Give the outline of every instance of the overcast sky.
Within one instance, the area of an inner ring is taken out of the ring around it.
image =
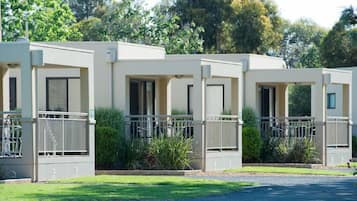
[[[321,26],[328,28],[331,28],[338,20],[342,10],[347,7],[351,6],[357,7],[357,0],[274,0],[278,5],[280,13],[282,17],[291,20],[289,21],[294,21],[301,18],[307,18],[311,19]],[[161,0],[145,0],[148,8],[152,7],[154,5]]]

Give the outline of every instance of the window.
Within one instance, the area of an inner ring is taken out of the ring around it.
[[[330,109],[335,109],[336,107],[336,93],[328,93],[327,96],[327,108]]]
[[[10,84],[9,88],[10,92],[9,90],[10,102],[10,110],[16,110],[17,106],[17,88],[16,79],[15,77],[11,77],[9,80],[9,86]]]
[[[47,88],[46,86],[47,102],[46,106],[47,111],[58,111],[67,112],[68,110],[68,80],[65,78],[47,78]]]

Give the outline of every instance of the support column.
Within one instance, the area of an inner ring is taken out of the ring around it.
[[[318,150],[320,154],[320,158],[323,164],[326,165],[326,111],[326,85],[322,83],[322,79],[320,82],[316,82],[315,84],[311,85],[311,116],[315,118],[317,143],[317,150]]]
[[[161,78],[157,80],[158,82],[157,91],[156,93],[157,107],[156,107],[159,114],[171,115],[171,109],[172,111],[171,104],[171,82],[170,78]]]
[[[238,79],[236,78],[231,78],[231,111],[232,115],[239,115],[239,102],[241,101],[238,101],[239,96],[238,83]]]
[[[348,145],[350,155],[349,158],[352,158],[352,124],[356,122],[352,122],[352,84],[344,84],[343,86],[342,84],[343,91],[342,96],[343,94],[342,102],[343,100],[343,111],[342,116],[347,117],[348,117],[349,120],[348,125]]]
[[[194,155],[194,159],[193,159],[195,168],[205,170],[205,156],[206,152],[205,147],[205,134],[204,130],[205,114],[205,100],[206,80],[202,77],[201,73],[199,73],[194,75],[193,88],[193,110],[194,130],[193,149]]]
[[[288,96],[289,98],[288,89],[288,85],[286,84],[280,84],[276,86],[276,116],[281,117],[288,117],[289,115],[289,105]]]

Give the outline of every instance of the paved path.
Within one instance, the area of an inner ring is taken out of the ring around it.
[[[194,178],[203,178],[216,179],[230,181],[242,181],[255,182],[261,184],[255,187],[250,187],[238,192],[229,193],[224,195],[206,197],[187,200],[188,201],[202,201],[225,200],[252,201],[260,200],[269,201],[273,200],[294,201],[302,200],[305,201],[334,201],[353,200],[357,201],[357,177],[339,177],[317,176],[197,176]]]

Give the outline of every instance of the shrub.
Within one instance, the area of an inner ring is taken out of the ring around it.
[[[255,111],[251,108],[247,107],[244,107],[242,111],[242,115],[243,123],[244,121],[243,127],[255,127],[253,128],[257,127],[257,119]]]
[[[171,114],[174,115],[185,115],[188,113],[186,111],[177,109],[172,109]]]
[[[352,139],[352,153],[353,157],[357,157],[357,136],[353,136]]]
[[[161,138],[157,138],[152,140],[149,147],[149,153],[147,161],[152,164],[148,164],[154,166],[150,168],[163,169],[168,169],[181,170],[189,167],[190,162],[188,154],[190,150],[192,141],[191,139],[186,139],[182,137],[163,137]]]
[[[95,143],[96,147],[95,152],[96,162],[95,160],[96,166],[96,167],[100,169],[104,168],[104,169],[113,167],[114,163],[117,162],[118,158],[118,148],[119,143],[117,135],[118,135],[118,131],[117,130],[110,127],[101,127],[97,126],[95,130],[96,130],[95,139]]]
[[[318,154],[313,143],[310,140],[306,139],[297,139],[292,145],[287,156],[286,162],[305,163],[313,163],[317,162],[317,154]]]
[[[124,130],[124,117],[122,112],[118,110],[110,108],[96,108],[95,113],[96,125],[100,127],[110,127],[117,130],[120,134],[123,134]]]
[[[242,139],[243,149],[243,161],[246,162],[255,162],[259,161],[260,153],[262,142],[260,137],[259,132],[256,128],[250,127],[245,127],[244,126],[242,135],[243,141]]]
[[[146,168],[145,158],[149,151],[148,150],[148,144],[142,139],[130,139],[125,141],[124,140],[121,144],[122,149],[120,158],[123,163],[123,166],[128,169],[142,169]]]

